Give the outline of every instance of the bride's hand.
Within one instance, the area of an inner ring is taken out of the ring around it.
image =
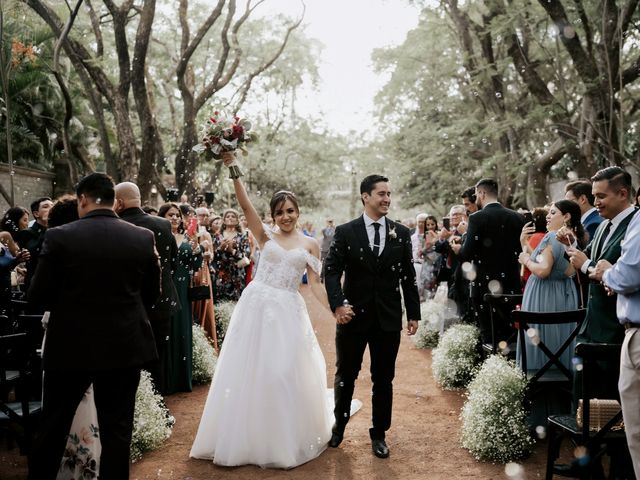
[[[222,154],[222,158],[224,165],[228,167],[230,166],[236,161],[236,157],[235,150],[231,151],[223,151]]]

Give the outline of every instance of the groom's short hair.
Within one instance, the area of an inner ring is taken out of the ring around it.
[[[95,202],[105,205],[105,207],[109,207],[113,205],[115,197],[115,186],[113,180],[107,174],[96,172],[86,176],[79,181],[76,187],[76,194],[79,199],[81,195],[83,195]]]
[[[376,184],[380,182],[388,182],[389,180],[388,178],[377,174],[373,174],[368,176],[363,179],[360,185],[360,193],[361,195],[365,193],[371,194],[372,190],[374,189]]]

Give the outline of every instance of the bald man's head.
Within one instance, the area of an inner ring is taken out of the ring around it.
[[[115,185],[115,195],[114,212],[119,213],[128,208],[141,207],[141,198],[140,191],[137,185],[131,182],[123,182]]]

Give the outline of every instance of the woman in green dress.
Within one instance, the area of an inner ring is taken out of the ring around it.
[[[181,308],[172,315],[170,333],[165,368],[167,379],[167,394],[192,390],[192,316],[191,303],[187,296],[192,274],[202,266],[202,257],[196,237],[191,238],[186,234],[183,220],[179,206],[174,203],[167,203],[160,207],[158,215],[169,220],[171,224],[172,232],[178,246],[177,267],[173,277]]]

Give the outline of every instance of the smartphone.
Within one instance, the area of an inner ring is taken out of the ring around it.
[[[448,230],[450,230],[450,218],[448,217],[444,217],[442,221],[443,227],[444,228]]]
[[[195,236],[196,232],[197,232],[198,224],[197,218],[194,217],[189,220],[189,222],[187,230],[187,234],[190,238],[191,237]]]
[[[532,212],[524,212],[523,215],[525,222],[525,224],[530,223],[534,221]]]

